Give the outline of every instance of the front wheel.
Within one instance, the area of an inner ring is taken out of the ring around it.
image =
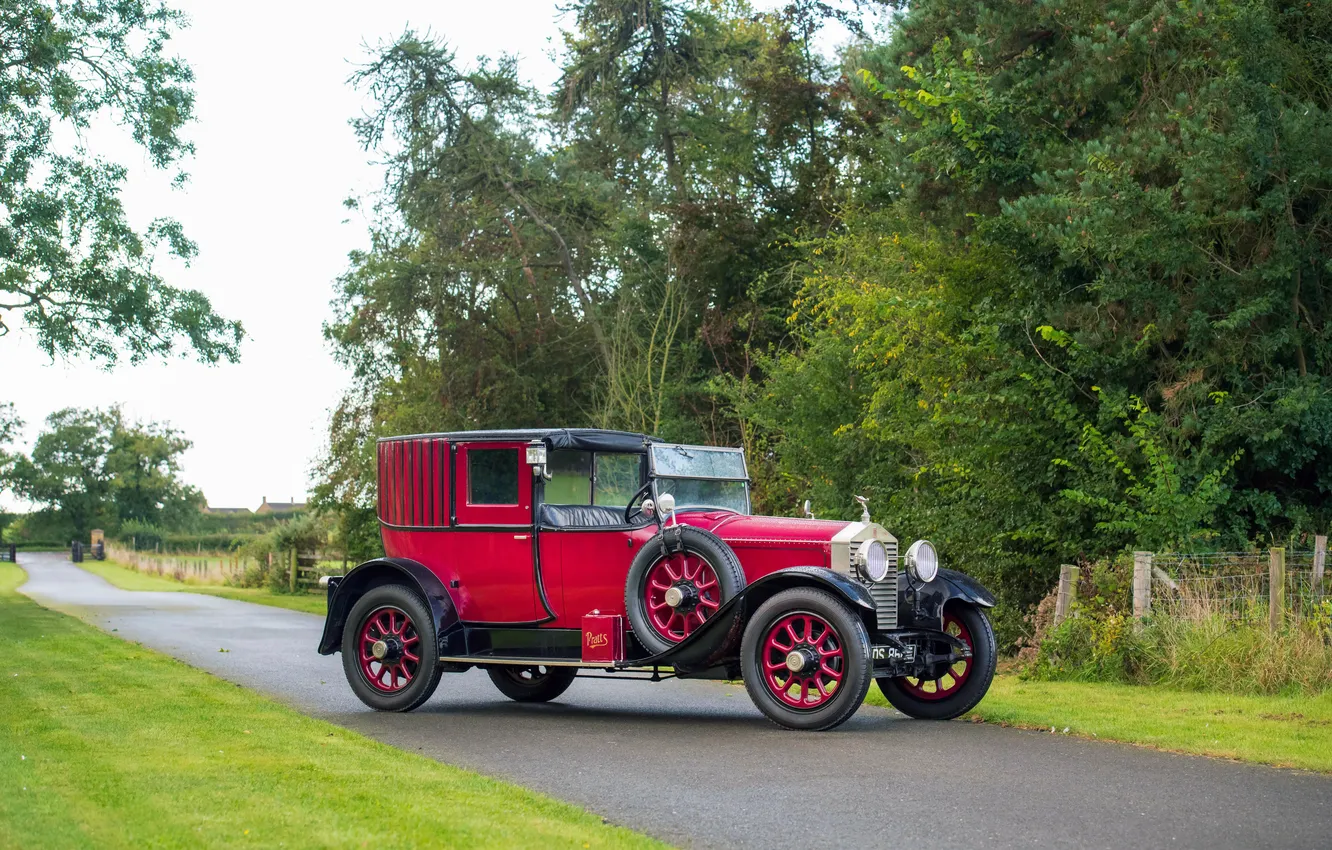
[[[777,594],[760,606],[747,625],[742,640],[742,671],[745,685],[755,705],[773,722],[787,729],[813,731],[830,729],[846,721],[861,706],[871,682],[868,633],[863,622],[840,600],[826,591],[800,586]]]
[[[542,665],[527,667],[505,665],[489,667],[487,671],[493,683],[506,697],[521,702],[546,702],[557,698],[567,690],[576,677],[577,667],[554,667]]]
[[[996,658],[996,643],[992,627],[983,611],[970,605],[957,605],[944,610],[943,630],[971,648],[973,657],[955,663],[930,678],[902,677],[877,679],[879,688],[891,705],[903,714],[920,719],[946,720],[961,716],[978,704],[988,690],[994,675]],[[944,651],[948,644],[938,643],[935,651]]]

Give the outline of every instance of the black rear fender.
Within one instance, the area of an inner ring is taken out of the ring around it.
[[[456,605],[447,589],[437,576],[420,563],[403,558],[382,558],[362,563],[341,577],[331,577],[328,586],[328,610],[324,629],[318,649],[320,654],[328,655],[340,650],[348,614],[359,598],[373,588],[389,584],[403,584],[418,591],[429,607],[433,617],[437,637],[441,645],[447,632],[460,626]]]

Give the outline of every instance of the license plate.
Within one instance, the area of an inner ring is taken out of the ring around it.
[[[907,644],[904,649],[894,646],[871,646],[871,661],[903,661],[910,662],[914,660],[915,652],[914,645]]]

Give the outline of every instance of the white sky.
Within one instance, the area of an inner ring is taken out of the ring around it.
[[[86,363],[51,363],[21,328],[0,339],[0,400],[13,401],[27,424],[27,448],[48,414],[65,406],[106,407],[120,402],[133,418],[170,422],[195,443],[184,459],[184,479],[202,489],[211,505],[257,507],[264,496],[280,502],[306,494],[313,462],[324,442],[329,413],[347,382],[320,335],[335,278],[345,267],[347,251],[365,244],[366,221],[343,208],[344,198],[378,188],[381,174],[354,140],[348,122],[365,104],[345,80],[365,55],[363,44],[388,40],[410,26],[446,37],[462,62],[480,55],[518,54],[524,77],[547,88],[558,75],[548,53],[559,44],[556,3],[546,0],[323,3],[175,0],[192,23],[172,41],[173,52],[189,61],[196,75],[196,122],[187,130],[198,151],[185,166],[192,179],[182,191],[169,188],[169,175],[151,171],[142,153],[114,130],[99,128],[86,139],[89,146],[134,170],[124,200],[136,225],[165,214],[177,218],[201,250],[189,268],[161,267],[172,284],[205,292],[222,315],[243,321],[247,334],[239,364],[208,367],[183,359],[104,371]],[[0,506],[17,507],[12,497],[0,493]]]

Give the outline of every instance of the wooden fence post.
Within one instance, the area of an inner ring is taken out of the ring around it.
[[[1312,591],[1316,596],[1321,594],[1321,587],[1324,575],[1327,550],[1327,535],[1317,535],[1315,539],[1315,546],[1311,584]]]
[[[1067,617],[1076,599],[1079,576],[1079,569],[1076,565],[1062,564],[1060,571],[1060,576],[1054,621],[1056,627]]]
[[[1284,547],[1269,549],[1269,629],[1274,632],[1281,627],[1283,619],[1285,580],[1285,568],[1286,560]]]
[[[1150,615],[1151,603],[1152,552],[1134,552],[1133,593],[1133,613],[1135,617],[1144,617]]]
[[[290,551],[289,584],[289,591],[294,594],[296,589],[298,563],[296,547]]]

